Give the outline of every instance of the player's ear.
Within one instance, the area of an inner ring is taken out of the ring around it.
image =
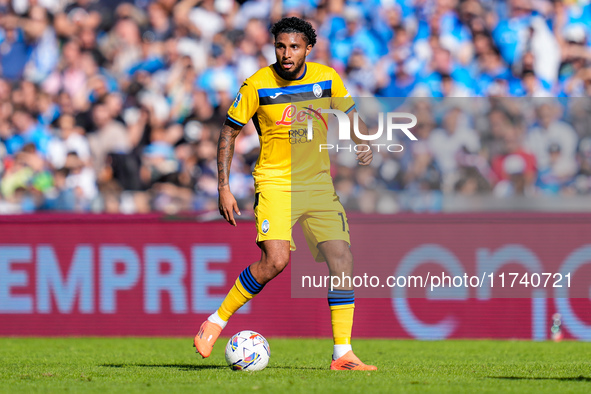
[[[307,44],[306,51],[306,55],[307,57],[310,53],[312,49],[312,45],[310,43],[308,46]]]

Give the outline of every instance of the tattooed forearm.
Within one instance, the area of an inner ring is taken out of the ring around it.
[[[225,123],[221,130],[218,142],[217,160],[218,170],[218,189],[229,185],[229,180],[230,168],[234,152],[235,140],[240,132],[240,129],[235,129]]]

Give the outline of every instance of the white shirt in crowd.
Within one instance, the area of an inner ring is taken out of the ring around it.
[[[90,147],[86,137],[77,133],[71,133],[65,140],[55,138],[51,140],[48,146],[48,159],[54,168],[59,169],[65,165],[67,154],[70,152],[75,152],[82,161],[86,163],[90,158]]]
[[[525,139],[525,148],[530,152],[535,155],[538,169],[546,169],[549,165],[549,155],[548,148],[554,143],[560,146],[560,160],[562,168],[570,168],[574,172],[576,165],[575,156],[577,145],[577,135],[574,129],[568,124],[562,121],[558,120],[551,123],[546,130],[541,125],[530,130]]]
[[[432,153],[441,170],[445,174],[450,173],[456,170],[457,164],[456,156],[464,146],[470,152],[475,153],[479,151],[480,147],[480,143],[479,138],[475,131],[467,127],[458,127],[452,134],[444,129],[440,128],[433,131],[430,136],[428,141],[430,150]]]

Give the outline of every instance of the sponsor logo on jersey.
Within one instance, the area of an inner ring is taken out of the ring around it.
[[[299,107],[302,108],[299,112],[297,106],[292,104],[285,107],[281,116],[281,120],[274,122],[278,126],[282,125],[287,126],[291,126],[295,122],[302,123],[310,119],[322,122],[326,128],[327,126],[322,116],[322,108],[314,109],[310,103],[309,107]]]

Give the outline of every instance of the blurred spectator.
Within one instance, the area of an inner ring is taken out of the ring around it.
[[[578,155],[579,170],[574,179],[573,186],[576,192],[580,194],[587,194],[591,192],[591,138],[588,137],[582,140],[581,139],[578,149]]]
[[[97,104],[92,111],[92,119],[96,128],[89,137],[90,146],[92,151],[95,170],[99,173],[105,166],[108,153],[128,153],[131,149],[131,145],[128,134],[124,126],[113,118],[105,104]]]
[[[503,133],[503,145],[501,153],[492,158],[492,170],[495,176],[495,182],[506,181],[510,178],[511,174],[507,172],[505,161],[510,156],[519,156],[524,164],[523,174],[526,185],[531,186],[536,181],[537,171],[536,157],[532,154],[526,151],[523,147],[523,137],[517,119],[513,120],[509,120],[504,124]]]
[[[549,155],[547,166],[539,169],[536,185],[542,193],[552,195],[558,195],[563,190],[569,190],[565,187],[571,184],[573,177],[573,172],[568,168],[564,168],[564,161],[561,161],[561,145],[553,141],[548,147],[548,157]]]
[[[57,121],[57,129],[54,134],[54,136],[49,143],[48,150],[48,160],[53,168],[59,169],[64,167],[68,153],[74,152],[81,161],[89,165],[91,162],[90,146],[83,129],[76,126],[74,116],[65,114],[60,117]]]
[[[455,191],[458,195],[470,197],[472,196],[485,195],[491,192],[491,188],[489,183],[475,167],[463,167],[460,171],[459,179],[455,186]]]
[[[458,166],[457,155],[463,150],[473,153],[477,152],[480,148],[480,144],[478,136],[472,128],[467,123],[467,119],[460,108],[455,107],[450,109],[445,116],[442,123],[442,127],[433,131],[429,137],[429,144],[430,150],[434,155],[436,161],[443,174],[445,183],[448,177],[447,183],[453,177]]]
[[[8,138],[5,143],[9,154],[16,154],[27,144],[32,143],[41,154],[46,154],[50,138],[48,131],[41,124],[36,121],[30,112],[23,108],[17,108],[19,107],[13,109],[12,118],[12,123],[15,127],[13,135]]]
[[[495,196],[503,198],[515,196],[532,196],[535,194],[535,190],[532,185],[528,185],[526,177],[526,170],[527,164],[522,156],[518,155],[508,155],[502,161],[503,172],[507,174],[507,178],[501,181],[495,186],[494,191]]]
[[[559,161],[559,164],[565,173],[573,174],[576,170],[575,153],[577,145],[577,135],[573,128],[567,123],[561,120],[561,107],[546,100],[538,100],[537,105],[536,112],[538,124],[528,132],[525,143],[526,148],[532,152],[536,157],[538,168],[548,168],[550,165],[550,157],[552,152],[549,149],[551,145],[555,144],[560,148],[552,153],[559,156],[554,158]]]

